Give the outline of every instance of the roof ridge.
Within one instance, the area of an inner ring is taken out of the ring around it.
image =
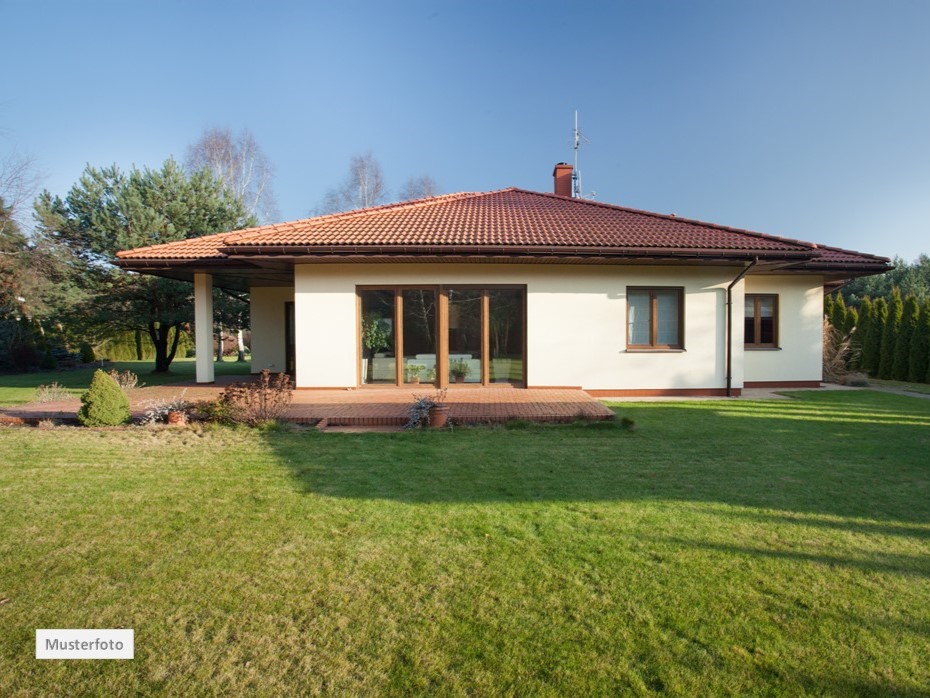
[[[631,213],[676,222],[681,222],[691,225],[705,227],[772,240],[772,239],[791,244],[795,244],[810,249],[816,249],[819,245],[797,239],[765,233],[757,231],[714,223],[693,218],[679,216],[675,214],[665,214],[631,207],[585,199],[560,196],[553,193],[535,191],[512,187],[511,189],[524,193],[560,200],[569,200],[578,203]]]
[[[252,237],[260,235],[285,226],[289,227],[302,224],[312,227],[320,225],[336,220],[350,219],[390,210],[423,207],[452,200],[463,200],[497,192],[456,192],[428,197],[384,204],[377,206],[338,212],[327,214],[235,231],[230,231],[227,238],[224,242],[237,242],[242,243]]]
[[[222,231],[220,232],[180,239],[167,242],[157,243],[141,247],[132,248],[127,250],[120,250],[116,252],[116,257],[120,258],[127,254],[139,252],[145,250],[155,249],[181,245],[187,243],[194,241],[199,241],[210,240],[216,238],[224,238],[234,231]]]

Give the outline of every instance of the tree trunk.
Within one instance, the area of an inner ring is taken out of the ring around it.
[[[243,331],[240,327],[237,332],[237,343],[238,347],[237,358],[237,362],[245,362],[245,347],[244,342]]]
[[[142,330],[136,329],[134,333],[135,344],[136,360],[141,361],[143,360]]]
[[[156,328],[156,323],[152,322],[148,327],[149,335],[153,343],[155,350],[155,367],[153,372],[158,373],[168,372],[170,368],[171,363],[175,357],[181,331],[179,325],[171,325],[159,324]],[[172,327],[176,328],[170,350],[168,349],[170,332]]]
[[[217,324],[217,339],[216,358],[216,362],[223,362],[224,346],[223,328],[221,324]]]

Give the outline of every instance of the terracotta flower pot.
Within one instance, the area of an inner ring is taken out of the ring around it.
[[[187,423],[187,416],[185,412],[181,411],[169,411],[167,414],[167,423],[170,425],[182,425]]]
[[[432,428],[442,428],[446,426],[448,422],[449,409],[450,409],[448,405],[433,405],[429,410],[428,416],[429,426]]]
[[[465,376],[463,375],[455,375],[455,382],[458,383],[464,383],[465,381]]]

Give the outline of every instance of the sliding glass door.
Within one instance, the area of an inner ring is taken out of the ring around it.
[[[359,328],[360,384],[407,385],[427,382],[439,386],[504,384],[525,385],[525,287],[482,287],[478,286],[426,287],[358,288]]]

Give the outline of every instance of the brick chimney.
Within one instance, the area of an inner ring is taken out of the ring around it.
[[[572,180],[573,166],[563,162],[555,165],[553,172],[554,184],[554,191],[555,195],[568,197],[572,197]]]

